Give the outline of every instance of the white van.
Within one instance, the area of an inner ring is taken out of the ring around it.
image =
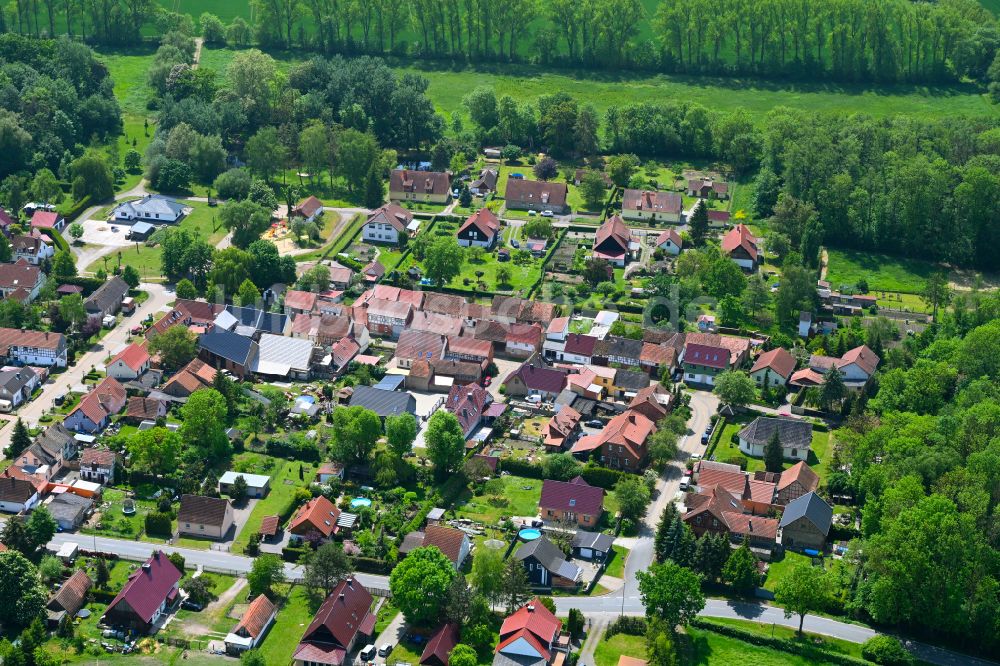
[[[371,661],[375,658],[376,654],[376,646],[372,644],[369,644],[362,649],[359,654],[359,658],[362,662],[366,662]]]
[[[536,404],[536,405],[542,403],[542,396],[537,394],[534,394],[526,396],[525,401],[529,403]]]

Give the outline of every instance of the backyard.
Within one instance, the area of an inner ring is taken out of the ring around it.
[[[743,415],[727,421],[718,443],[713,452],[714,459],[721,462],[726,462],[731,459],[742,458],[747,460],[746,471],[750,472],[761,471],[765,469],[764,458],[749,457],[739,450],[737,435],[744,426],[756,417]],[[829,445],[830,432],[817,430],[814,426],[812,434],[812,440],[807,464],[819,475],[822,483],[827,478],[829,459],[832,451]],[[795,463],[786,460],[783,466],[787,469]]]
[[[244,528],[234,541],[231,551],[242,554],[252,534],[257,533],[264,517],[270,515],[288,516],[293,508],[295,493],[298,488],[307,486],[311,481],[315,473],[315,467],[308,463],[291,462],[255,453],[244,453],[234,457],[233,470],[246,473],[266,474],[271,476],[270,491],[267,496],[257,502]]]
[[[912,259],[905,259],[867,252],[833,249],[827,249],[828,261],[827,279],[833,289],[855,289],[859,282],[866,281],[870,292],[899,292],[909,294],[918,294],[923,291],[926,280],[935,270],[935,266],[928,262]]]

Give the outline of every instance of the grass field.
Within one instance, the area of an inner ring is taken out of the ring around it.
[[[706,618],[706,621],[717,625],[734,627],[753,632],[763,636],[772,636],[776,638],[795,639],[797,635],[796,630],[788,627],[750,621],[725,618]],[[809,645],[823,650],[861,658],[861,644],[851,642],[811,633],[805,633],[803,640],[808,641]]]
[[[694,666],[814,666],[831,662],[817,661],[770,648],[755,646],[739,640],[704,630],[690,628],[686,631],[690,637],[691,658],[687,663]]]
[[[927,278],[936,269],[930,262],[900,258],[868,252],[834,249],[828,249],[828,264],[827,279],[833,288],[853,287],[861,280],[866,280],[870,291],[883,291],[900,292],[906,294],[918,294],[923,291]]]
[[[267,496],[257,502],[244,528],[234,541],[232,551],[238,553],[242,553],[249,540],[250,536],[259,530],[262,519],[269,515],[283,515],[288,511],[293,500],[296,488],[303,486],[312,479],[315,471],[313,466],[307,463],[302,463],[304,481],[299,481],[299,464],[268,458],[255,454],[247,453],[238,457],[234,467],[238,471],[267,474],[271,476],[271,489]],[[276,462],[275,467],[267,467],[268,462]]]
[[[744,107],[756,117],[778,106],[828,112],[864,112],[875,117],[904,114],[922,117],[939,117],[965,114],[996,115],[1000,110],[972,87],[872,86],[778,82],[707,77],[685,77],[637,73],[558,70],[526,65],[485,65],[479,68],[445,69],[431,63],[421,63],[415,66],[395,67],[398,73],[418,73],[429,80],[428,94],[438,110],[448,115],[460,111],[462,98],[478,86],[491,86],[501,95],[510,95],[521,102],[532,102],[540,96],[562,91],[574,96],[579,102],[592,104],[601,116],[612,105],[647,102],[658,103],[672,99],[693,101],[720,112]],[[201,66],[216,69],[222,79],[225,68],[235,51],[224,49],[203,49]],[[296,52],[271,52],[285,70],[311,56]]]
[[[455,508],[457,516],[467,518],[491,525],[498,523],[501,517],[520,516],[533,516],[537,514],[542,482],[539,480],[509,475],[502,477],[504,488],[503,496],[507,501],[507,505],[503,507],[496,507],[489,503],[487,495],[473,496],[467,491],[462,495]],[[465,504],[461,503],[464,498]]]
[[[616,634],[610,638],[604,637],[595,648],[594,657],[596,666],[616,666],[620,656],[624,655],[644,659],[646,655],[646,642],[644,637],[622,634]]]
[[[765,470],[764,459],[747,456],[739,450],[738,444],[731,440],[752,418],[743,418],[726,424],[723,432],[713,454],[715,459],[719,461],[725,461],[732,457],[742,456],[748,459],[747,471],[751,472]],[[828,464],[829,458],[832,453],[829,446],[829,433],[819,431],[814,429],[809,458],[806,463],[820,476],[821,482],[825,480],[828,473]],[[795,463],[785,460],[785,469]]]
[[[313,613],[306,589],[301,586],[293,586],[290,591],[284,604],[281,608],[273,625],[264,640],[259,649],[267,664],[286,664],[290,663],[296,647],[304,632],[312,619]]]

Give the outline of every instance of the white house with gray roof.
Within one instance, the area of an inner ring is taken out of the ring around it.
[[[740,451],[749,456],[758,457],[764,457],[766,447],[776,432],[780,441],[785,459],[800,460],[804,461],[808,459],[812,438],[812,425],[808,422],[797,419],[777,417],[758,417],[738,432],[739,447]]]
[[[173,199],[159,195],[148,194],[141,199],[123,203],[116,207],[113,214],[115,222],[130,223],[138,221],[143,221],[153,223],[174,223],[184,216],[185,206]]]

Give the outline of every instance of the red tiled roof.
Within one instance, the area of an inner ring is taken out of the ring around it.
[[[660,234],[656,240],[656,246],[661,247],[669,241],[673,243],[676,247],[681,248],[682,246],[682,239],[680,235],[676,230],[671,228],[664,231]]]
[[[71,414],[79,410],[92,422],[99,423],[106,417],[116,413],[124,406],[126,398],[126,392],[124,388],[118,381],[111,377],[106,377],[90,392],[84,397]]]
[[[334,645],[344,648],[352,645],[357,634],[369,626],[374,627],[374,622],[369,623],[369,618],[374,619],[370,611],[373,600],[368,590],[352,577],[340,582],[323,602],[303,636],[302,643]]]
[[[564,348],[564,353],[588,357],[593,355],[595,346],[597,342],[597,338],[583,334],[570,333],[567,336]]]
[[[751,374],[765,369],[770,369],[786,380],[795,369],[796,361],[794,356],[783,348],[778,347],[770,351],[762,353],[758,358],[751,369]]]
[[[819,485],[819,477],[804,461],[800,461],[791,467],[781,472],[777,485],[777,490],[782,491],[797,481],[805,488],[806,492],[815,491]]]
[[[875,370],[880,360],[878,356],[869,348],[865,345],[860,346],[850,350],[843,355],[841,359],[842,361],[841,366],[852,363],[857,364],[866,374],[871,375]]]
[[[728,367],[730,363],[730,354],[728,350],[720,347],[696,344],[687,344],[684,359],[684,363],[699,365],[719,369],[724,369]]]
[[[107,449],[97,448],[88,448],[83,450],[81,457],[81,465],[88,466],[111,467],[116,463],[117,457],[116,453]]]
[[[390,173],[390,192],[412,192],[442,195],[450,191],[451,187],[451,180],[449,174],[442,172],[418,171],[403,169],[396,169]]]
[[[312,292],[297,290],[290,290],[285,293],[284,304],[285,308],[307,312],[311,312],[315,305],[318,296]]]
[[[341,512],[332,502],[323,496],[319,496],[308,501],[298,510],[289,525],[289,531],[295,534],[303,535],[313,530],[318,531],[323,537],[328,537],[337,531],[337,521]]]
[[[56,212],[53,212],[41,210],[36,210],[31,219],[30,226],[38,228],[54,228],[61,218]]]
[[[583,478],[578,476],[569,482],[565,482],[548,479],[543,482],[539,504],[541,509],[551,509],[595,516],[600,516],[603,511],[603,505],[604,489],[586,484]]]
[[[825,381],[825,377],[811,368],[804,368],[792,374],[789,382],[794,385],[809,386],[817,386],[822,385]]]
[[[499,220],[495,214],[487,208],[481,208],[467,218],[456,234],[460,235],[473,226],[487,239],[493,238],[499,230]]]
[[[449,336],[447,342],[447,349],[448,353],[457,355],[487,358],[491,355],[492,345],[489,340],[482,340],[467,336]]]
[[[37,266],[31,265],[23,258],[14,263],[6,263],[0,264],[0,288],[10,290],[23,288],[29,290],[37,284],[42,274],[41,269]]]
[[[469,433],[474,426],[481,420],[485,408],[490,399],[490,394],[481,386],[477,384],[469,384],[465,386],[453,385],[445,401],[445,408],[457,417],[464,433]]]
[[[263,517],[258,533],[264,536],[273,536],[277,534],[279,526],[280,518],[278,515],[271,515]]]
[[[156,420],[159,415],[159,411],[162,403],[158,400],[148,398],[141,396],[134,396],[129,398],[126,407],[126,417],[131,419],[150,420]]]
[[[679,214],[683,207],[683,201],[681,195],[671,192],[651,191],[632,189],[626,189],[623,194],[622,205],[623,210],[641,210],[656,213]]]
[[[323,208],[323,202],[313,195],[307,198],[302,200],[293,208],[293,212],[301,214],[305,217],[310,217]]]
[[[750,231],[748,227],[741,223],[736,226],[727,233],[723,238],[721,244],[722,251],[726,254],[730,254],[738,248],[742,247],[747,253],[753,261],[757,261],[758,255],[757,240]]]
[[[120,360],[129,368],[137,372],[149,361],[150,356],[144,345],[140,345],[132,343],[127,346],[112,359],[108,365],[113,365]]]
[[[265,629],[272,616],[275,612],[276,608],[266,595],[260,594],[250,603],[239,622],[233,630],[233,633],[238,633],[241,629],[250,637],[255,638],[259,636]]]
[[[463,328],[463,320],[459,318],[438,313],[432,313],[424,311],[415,311],[408,329],[439,334],[439,335],[456,336],[460,334]]]
[[[609,218],[596,230],[595,237],[594,250],[615,256],[619,256],[629,250],[630,244],[633,240],[632,233],[620,216],[616,214]]]
[[[459,641],[459,629],[457,624],[449,622],[442,625],[429,640],[421,655],[419,664],[424,665],[434,665],[439,664],[448,665],[451,652]],[[437,658],[436,662],[430,659]]]
[[[463,542],[467,538],[464,532],[456,528],[437,525],[428,525],[424,530],[424,534],[423,547],[434,546],[438,548],[452,563],[457,565]]]
[[[161,551],[155,551],[145,564],[130,575],[126,584],[107,608],[106,613],[111,612],[119,603],[124,602],[144,623],[149,623],[160,606],[167,598],[181,578],[181,574]]]
[[[406,329],[400,334],[395,353],[397,359],[420,359],[428,361],[439,359],[443,357],[444,343],[444,337],[436,333]]]
[[[501,642],[497,649],[500,653],[501,646],[507,644],[510,637],[521,632],[528,632],[543,646],[550,645],[558,635],[562,627],[562,622],[538,600],[537,596],[504,620],[500,630],[500,636]],[[543,647],[543,653],[547,654],[548,650]]]
[[[576,429],[582,417],[580,413],[568,405],[564,405],[557,413],[553,415],[546,425],[545,430],[544,444],[547,446],[562,446],[566,438]]]
[[[540,325],[536,323],[528,324],[514,323],[509,325],[506,336],[507,343],[513,342],[538,346],[540,344],[542,335],[542,329]]]

